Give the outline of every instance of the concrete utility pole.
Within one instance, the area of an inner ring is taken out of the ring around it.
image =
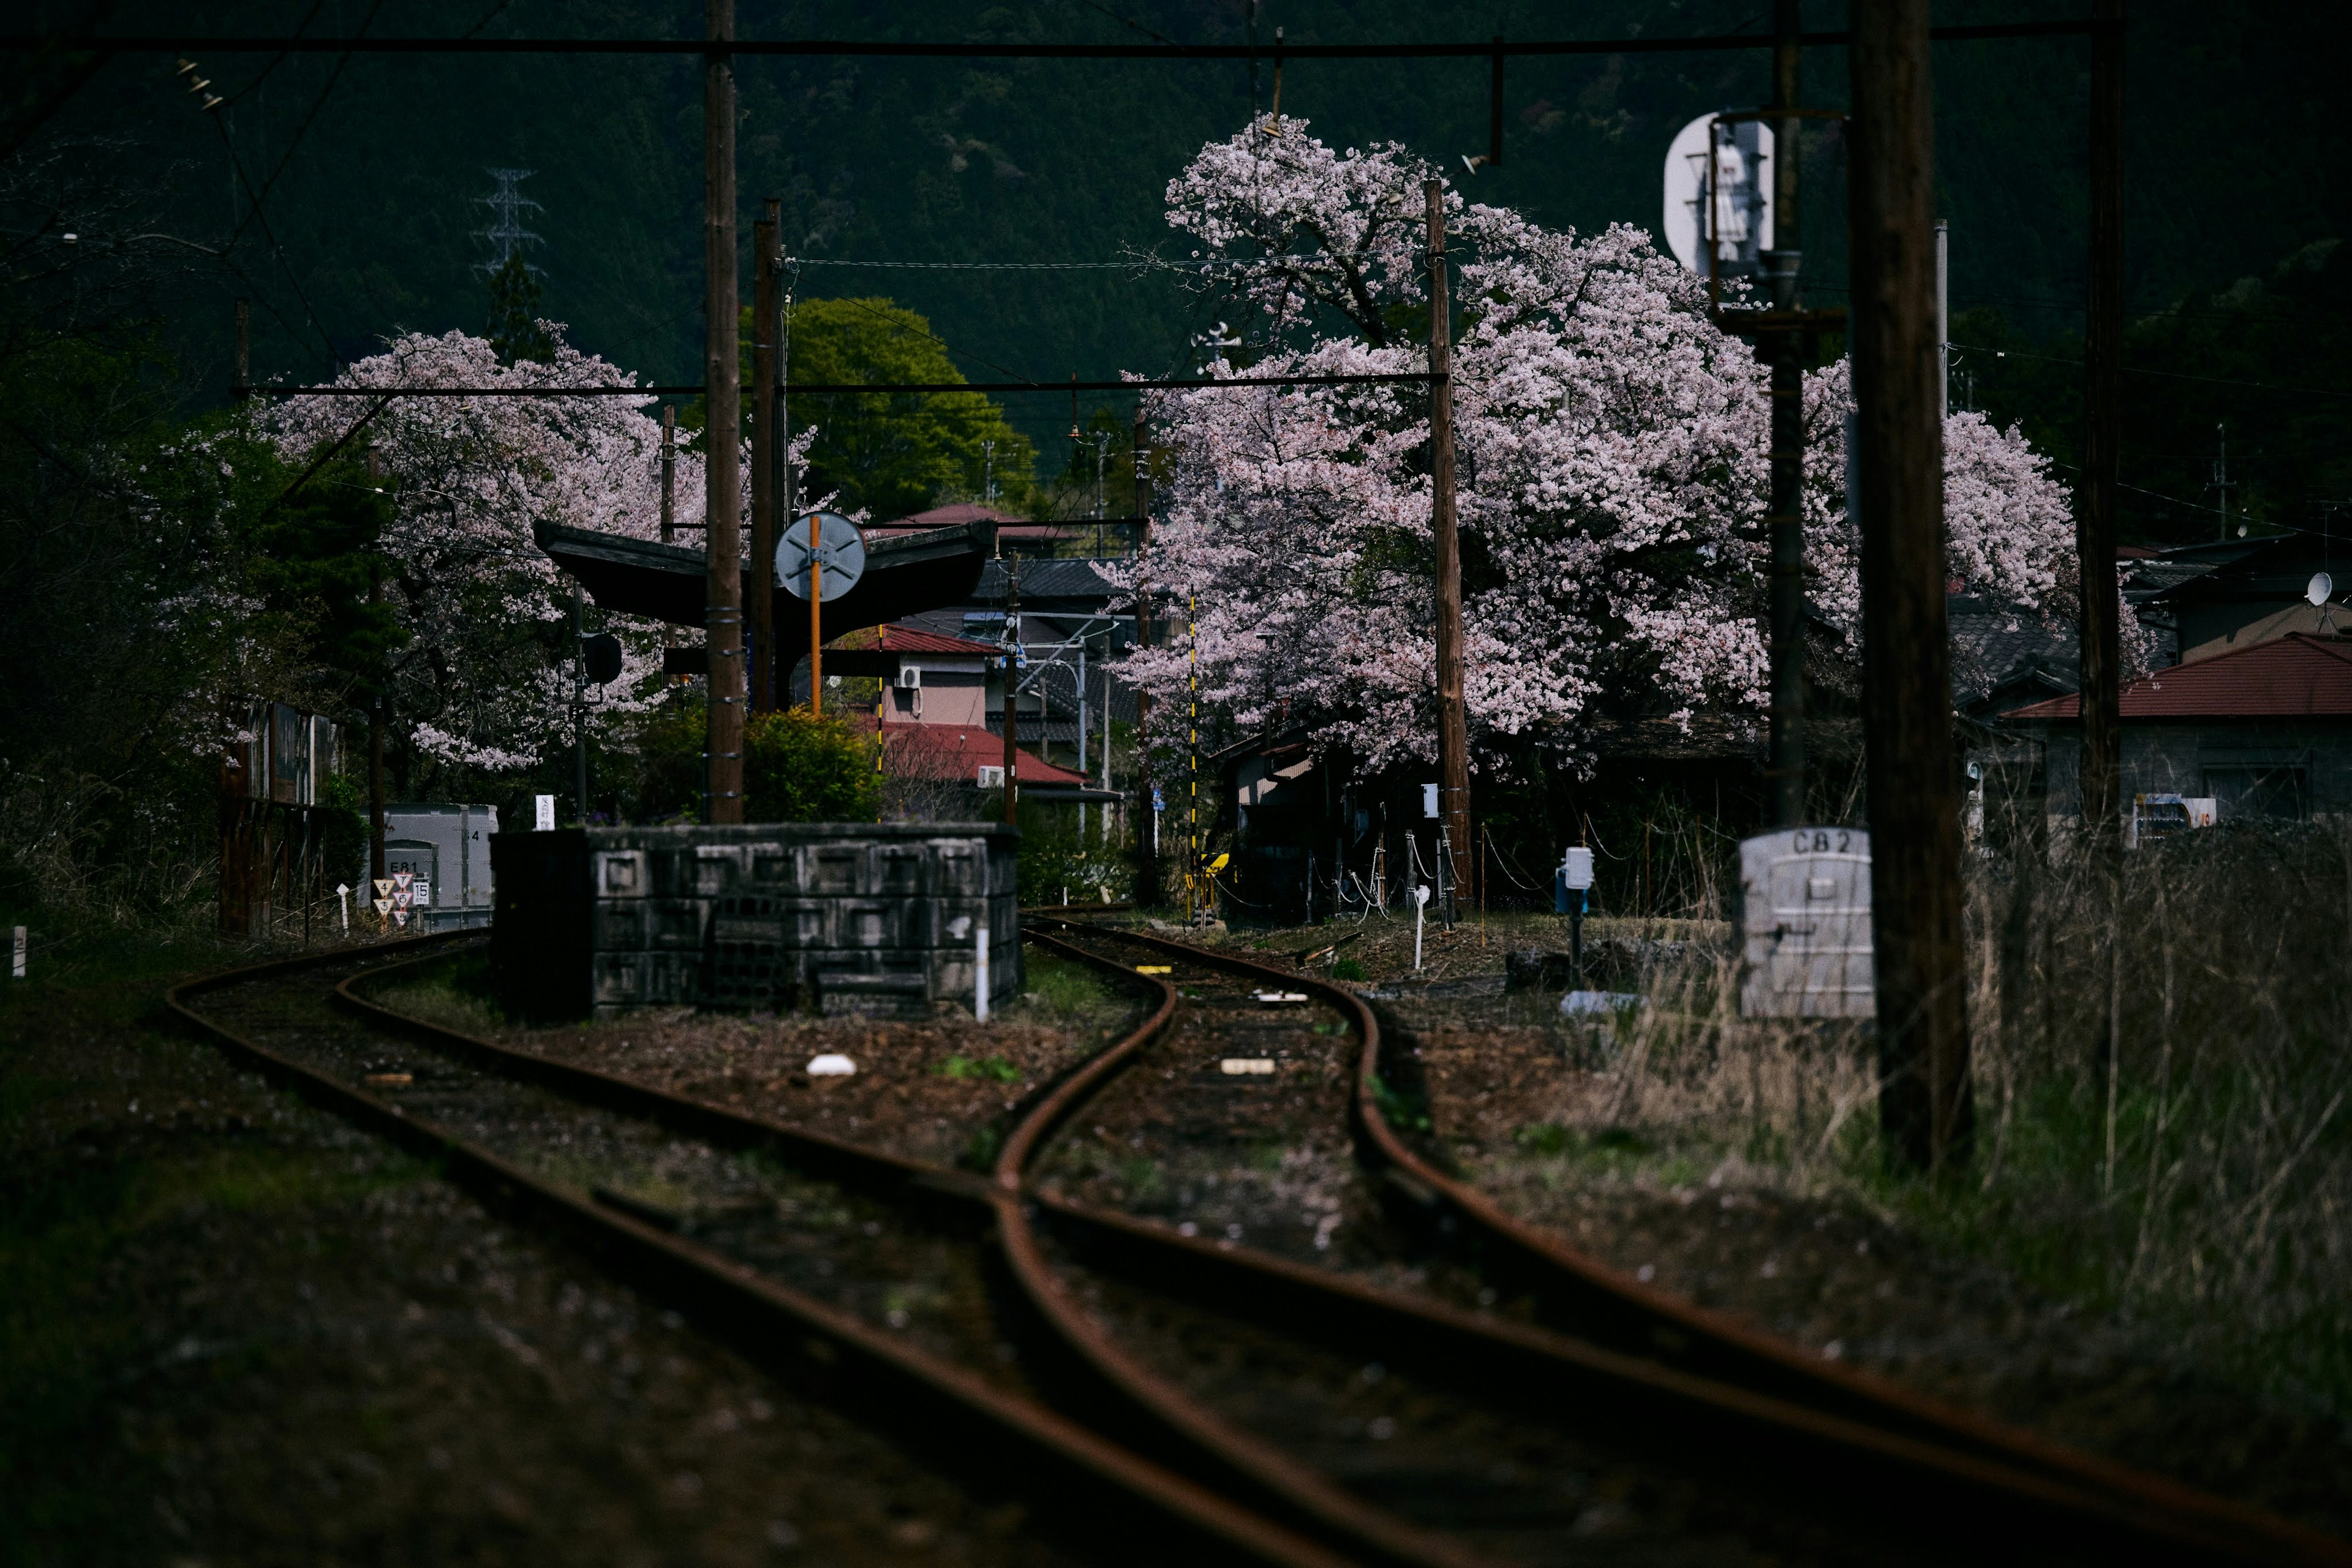
[[[660,501],[660,541],[665,544],[672,543],[675,525],[675,499],[676,405],[665,403],[662,409],[662,434],[660,454],[661,493]]]
[[[1948,419],[1950,411],[1948,280],[1949,226],[1947,220],[1937,219],[1935,225],[1935,266],[1937,354],[1939,385],[1939,416]]]
[[[1471,845],[1463,658],[1462,583],[1456,507],[1449,318],[1442,182],[1425,182],[1431,310],[1430,342],[1432,460],[1433,475],[1433,527],[1437,572],[1436,664],[1441,817],[1453,846]],[[1475,886],[1461,888],[1457,875],[1456,897],[1475,897]]]
[[[235,303],[235,384],[232,389],[233,395],[241,400],[252,396],[250,361],[250,300],[240,297]]]
[[[1972,1136],[1959,873],[1960,846],[1949,673],[1942,516],[1941,437],[1933,334],[1932,125],[1927,0],[1884,0],[1853,8],[1849,52],[1853,109],[1849,146],[1853,374],[1856,396],[1865,665],[1864,688],[1883,1133],[1891,1157],[1916,1169],[1947,1172],[1968,1161]]]
[[[1007,574],[1007,596],[1004,628],[1003,733],[1003,768],[1004,823],[1017,826],[1017,712],[1018,658],[1021,646],[1019,625],[1018,585],[1018,556],[1004,557]]]
[[[2086,436],[2083,489],[2077,516],[2082,742],[2080,773],[2083,825],[2095,845],[2113,842],[2117,830],[2120,784],[2119,643],[2116,515],[2121,429],[2120,368],[2122,321],[2123,11],[2121,0],[2095,0],[2092,12],[2100,27],[2093,35],[2090,131],[2090,247],[2087,308],[2085,405]]]
[[[734,34],[734,0],[707,0],[705,138],[706,163],[706,609],[708,670],[706,819],[712,824],[738,824],[743,820],[744,647],[741,607],[739,326],[735,210],[735,97],[730,50]]]
[[[375,894],[372,883],[386,878],[386,795],[384,771],[384,738],[389,721],[390,675],[388,667],[379,669],[380,684],[369,708],[369,760],[368,766],[371,899]],[[383,574],[387,567],[380,555],[373,563],[369,595],[371,606],[380,606],[383,600]],[[382,457],[372,443],[366,449],[364,461],[371,479],[380,476]]]
[[[1789,326],[1759,336],[1770,372],[1769,614],[1770,626],[1769,775],[1776,822],[1792,827],[1807,820],[1804,719],[1806,688],[1803,652],[1803,458],[1802,358],[1806,336],[1795,319],[1801,307],[1797,285],[1801,256],[1799,174],[1801,120],[1793,113],[1801,102],[1800,0],[1775,0],[1774,110],[1788,111],[1774,122],[1774,250],[1763,257],[1773,313],[1790,317]]]
[[[751,460],[752,540],[750,557],[752,600],[748,607],[751,628],[751,710],[755,713],[772,712],[781,705],[776,689],[780,661],[776,656],[772,567],[777,537],[776,363],[778,309],[780,201],[772,197],[766,204],[764,217],[754,225],[755,297],[753,317],[754,401]]]
[[[1160,877],[1158,855],[1157,816],[1151,805],[1154,784],[1150,764],[1150,696],[1139,688],[1136,694],[1136,762],[1131,773],[1135,788],[1138,871],[1133,900],[1140,907],[1154,907],[1160,902]],[[1145,413],[1139,401],[1135,413],[1132,441],[1137,527],[1135,555],[1139,560],[1148,552],[1150,535],[1150,480]],[[1153,647],[1151,604],[1147,584],[1139,580],[1136,600],[1136,646]]]
[[[379,672],[383,684],[373,695],[369,706],[368,742],[369,842],[371,888],[368,896],[375,897],[373,883],[386,878],[386,842],[384,756],[384,732],[388,719],[388,672]],[[371,605],[381,605],[383,598],[381,577],[371,583],[369,599]]]

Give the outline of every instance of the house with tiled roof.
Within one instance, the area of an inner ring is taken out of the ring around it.
[[[874,716],[889,769],[899,775],[981,787],[994,787],[993,774],[1004,763],[1001,719],[1003,651],[1001,646],[910,624],[896,623],[856,631],[827,643],[824,664],[828,674],[878,677],[882,688]],[[1017,783],[1034,798],[1071,798],[1087,784],[1084,776],[1024,748],[1016,756]]]
[[[2293,821],[2352,813],[2352,637],[2296,632],[2264,638],[2158,671],[2127,685],[2120,694],[2124,798],[2162,794],[2214,799],[2220,821]],[[2071,813],[2080,797],[2080,698],[2071,693],[2021,707],[2004,715],[2013,730],[2039,740],[2045,748],[2048,797],[2053,808]]]

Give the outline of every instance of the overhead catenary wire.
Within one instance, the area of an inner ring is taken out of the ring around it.
[[[2234,386],[2300,395],[2352,399],[2352,390],[2310,388],[2233,378],[2211,376],[2126,365],[2121,367],[2123,374]],[[1953,342],[1949,347],[1971,353],[1990,353],[1996,357],[2016,357],[2079,367],[2086,363],[2079,358],[2042,353],[2015,349],[1997,349],[1985,345]]]
[[[292,161],[308,132],[335,89],[352,58],[348,50],[339,57],[327,80],[290,137],[283,154],[264,182],[247,217],[240,220],[226,241],[227,247],[234,248],[249,220],[259,217],[261,207]],[[383,0],[374,0],[360,25],[359,35],[363,36],[382,7]],[[262,74],[265,78],[285,56],[281,53]],[[226,110],[233,108],[242,90],[221,107]]]
[[[703,37],[572,38],[531,37],[504,38],[415,37],[361,40],[262,36],[141,34],[60,38],[30,34],[0,35],[0,49],[22,52],[59,46],[104,53],[244,52],[418,54],[578,54],[707,56],[713,47]],[[994,43],[966,41],[733,38],[720,52],[740,56],[1168,61],[1172,59],[1250,61],[1265,51],[1255,44]],[[1724,52],[1772,47],[1769,36],[1737,34],[1575,39],[1335,44],[1286,43],[1282,51],[1287,60],[1433,59]],[[1950,42],[2088,37],[2108,26],[2094,18],[1935,27],[1929,38]],[[1850,35],[1840,31],[1801,34],[1801,47],[1845,47]]]
[[[778,384],[778,391],[809,395],[985,393],[1008,394],[1174,390],[1249,386],[1383,384],[1431,384],[1449,378],[1428,371],[1388,374],[1244,375],[1227,377],[1182,377],[1062,382]],[[446,397],[684,396],[703,395],[708,389],[703,384],[596,384],[573,386],[462,387],[438,386],[393,387],[362,384],[255,385],[254,395],[299,396],[372,396],[389,393],[396,396]]]

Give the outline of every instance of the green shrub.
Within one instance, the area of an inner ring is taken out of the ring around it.
[[[747,822],[873,822],[878,819],[881,790],[880,747],[876,736],[849,719],[831,713],[817,715],[797,706],[753,718],[747,726],[744,748]]]

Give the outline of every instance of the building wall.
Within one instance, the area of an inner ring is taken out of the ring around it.
[[[911,689],[893,685],[885,688],[882,723],[925,723],[985,727],[987,717],[987,687],[985,675],[978,671],[969,672],[925,668],[921,686]]]
[[[2124,725],[2122,796],[2127,803],[2135,795],[2166,793],[2220,798],[2221,821],[2251,815],[2242,802],[2233,813],[2232,804],[2251,783],[2283,770],[2300,770],[2305,814],[2315,817],[2352,814],[2352,723],[2337,721],[2251,721]],[[2047,731],[2049,810],[2056,819],[2080,816],[2080,730],[2070,726]]]

